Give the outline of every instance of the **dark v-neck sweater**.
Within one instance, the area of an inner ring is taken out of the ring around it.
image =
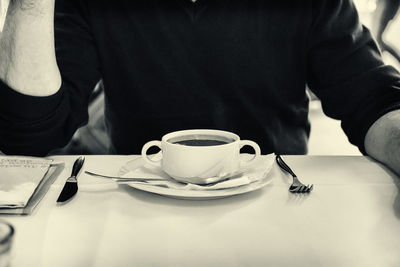
[[[194,3],[188,0],[148,0],[144,1],[124,0],[56,0],[56,38],[57,60],[64,81],[58,94],[47,97],[34,97],[18,94],[4,84],[0,84],[0,151],[13,154],[43,155],[52,149],[66,144],[76,129],[87,122],[87,107],[90,94],[96,83],[102,78],[106,100],[106,121],[114,152],[122,154],[139,153],[142,146],[147,140],[160,139],[162,135],[171,131],[194,128],[208,128],[229,130],[237,133],[244,139],[251,139],[260,144],[263,153],[303,154],[307,151],[306,145],[309,134],[307,84],[321,100],[326,114],[342,121],[342,125],[351,142],[363,149],[363,142],[366,131],[377,118],[390,110],[398,108],[400,103],[399,74],[391,67],[384,65],[368,30],[360,25],[354,5],[350,1],[328,0],[276,1],[254,0],[199,0]]]

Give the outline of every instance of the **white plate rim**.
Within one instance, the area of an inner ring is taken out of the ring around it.
[[[199,200],[204,200],[217,199],[224,198],[236,195],[248,193],[262,188],[268,184],[271,183],[272,179],[270,175],[272,168],[269,168],[264,174],[262,178],[256,181],[249,184],[237,187],[224,189],[210,190],[186,190],[170,188],[156,186],[136,183],[126,183],[126,185],[139,190],[160,195],[172,198],[182,199]]]

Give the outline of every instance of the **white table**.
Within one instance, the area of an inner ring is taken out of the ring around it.
[[[260,190],[246,194],[217,200],[197,201],[172,199],[137,190],[127,186],[93,184],[94,178],[82,173],[80,177],[80,190],[72,201],[62,206],[55,205],[57,197],[76,157],[66,156],[54,159],[66,162],[64,170],[32,215],[28,216],[0,216],[14,225],[16,229],[12,267],[29,266],[207,266],[373,266],[400,266],[400,208],[399,179],[384,167],[368,158],[359,156],[285,156],[286,161],[304,182],[314,183],[314,191],[308,195],[295,195],[287,192],[291,178],[274,166],[274,177],[272,183]],[[115,171],[134,156],[87,156],[85,169]]]

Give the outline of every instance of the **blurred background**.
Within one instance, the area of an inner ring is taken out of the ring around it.
[[[377,41],[382,51],[382,55],[386,64],[389,64],[400,70],[400,20],[397,13],[400,4],[400,0],[354,0],[359,13],[360,19],[364,25],[370,29]],[[309,155],[360,155],[359,149],[349,143],[340,126],[340,122],[329,118],[324,115],[322,111],[320,101],[310,92],[310,112],[309,116],[311,123],[311,134],[309,142]],[[53,154],[102,154],[107,153],[108,143],[108,138],[105,130],[103,118],[103,97],[101,83],[95,89],[89,109],[90,120],[88,125],[80,129],[75,135],[69,145],[58,151]],[[5,15],[9,0],[0,0],[0,33],[3,26]]]

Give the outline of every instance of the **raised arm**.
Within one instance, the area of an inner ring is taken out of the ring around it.
[[[55,0],[11,0],[9,6],[3,31],[0,37],[0,79],[5,82],[8,86],[23,94],[35,96],[46,96],[54,94],[59,90],[61,83],[61,78],[56,61],[54,41],[54,12]]]
[[[31,155],[42,156],[57,148],[65,146],[78,128],[86,124],[88,120],[88,104],[91,93],[101,77],[98,55],[93,39],[92,30],[89,24],[87,0],[12,0],[7,16],[1,40],[0,55],[0,151],[6,154]]]

